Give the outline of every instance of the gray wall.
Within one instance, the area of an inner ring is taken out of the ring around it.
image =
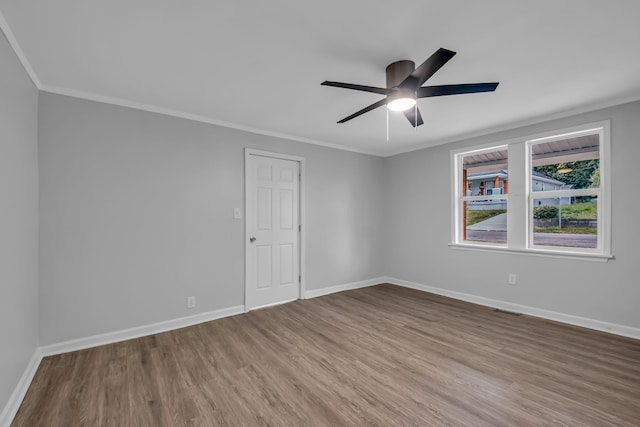
[[[244,147],[304,156],[307,167],[306,276],[308,290],[374,278],[383,275],[382,245],[382,158],[289,141],[151,113],[41,92],[39,113],[40,199],[40,344],[44,345],[244,304],[244,220],[233,220],[233,208],[244,206]],[[196,295],[197,309],[186,310],[185,297]]]
[[[38,344],[38,197],[37,116],[37,90],[24,70],[2,32],[0,33],[0,114],[0,334],[0,413],[4,407],[22,375]]]
[[[386,158],[384,168],[385,177],[386,227],[386,274],[394,278],[445,289],[633,327],[640,327],[640,289],[638,278],[640,271],[637,244],[640,240],[640,227],[638,221],[640,210],[637,176],[640,154],[640,101],[576,116]],[[449,249],[451,208],[450,197],[450,150],[598,121],[611,119],[612,169],[612,250],[616,259],[605,263],[486,252]],[[518,285],[513,287],[507,284],[508,273],[518,274]]]
[[[244,221],[232,220],[233,207],[243,206],[243,148],[248,147],[303,156],[307,158],[307,289],[311,290],[382,276],[387,276],[456,291],[629,326],[640,326],[636,305],[640,298],[640,289],[634,285],[636,268],[631,245],[640,238],[633,213],[638,207],[632,176],[640,149],[634,138],[640,131],[636,118],[640,112],[640,102],[383,159],[288,141],[140,111],[46,93],[40,93],[40,255],[40,343],[44,345],[243,304]],[[616,259],[607,263],[455,250],[447,246],[450,239],[449,150],[612,118],[613,248]],[[197,295],[197,310],[185,309],[185,296]],[[518,273],[518,286],[511,287],[506,284],[507,273]],[[424,183],[439,182],[427,190]]]

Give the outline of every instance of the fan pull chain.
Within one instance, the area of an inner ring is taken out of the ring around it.
[[[389,111],[390,110],[386,109],[386,135],[387,143],[389,140]]]
[[[417,108],[417,91],[415,94],[416,102],[414,106],[414,128],[417,133],[417,113],[418,109]]]

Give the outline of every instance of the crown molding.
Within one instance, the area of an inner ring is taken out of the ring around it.
[[[376,156],[381,156],[381,153],[346,146],[284,133],[276,132],[221,120],[205,116],[139,102],[82,91],[49,85],[44,84],[39,88],[41,91],[66,96],[103,103],[155,113],[223,127],[261,135],[283,139],[341,150]]]
[[[628,95],[608,99],[598,102],[552,113],[536,116],[531,118],[479,130],[433,141],[423,144],[378,154],[382,157],[391,157],[397,155],[416,151],[441,145],[458,142],[490,135],[501,132],[512,130],[578,115],[633,102],[640,101],[640,92],[636,92]]]
[[[628,103],[640,100],[640,92],[604,100],[598,102],[548,114],[539,115],[532,118],[517,121],[427,142],[396,150],[386,151],[365,150],[344,145],[278,132],[271,131],[177,110],[99,94],[43,84],[37,75],[20,46],[2,12],[0,10],[0,29],[4,34],[23,67],[38,90],[51,93],[155,113],[223,127],[271,137],[352,152],[385,158],[446,144],[453,143],[529,126]]]
[[[25,70],[29,76],[33,83],[37,89],[41,90],[41,83],[38,77],[33,68],[26,57],[10,27],[4,16],[0,10],[0,29],[4,34],[19,60]]]

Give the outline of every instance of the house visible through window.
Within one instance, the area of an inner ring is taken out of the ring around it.
[[[508,249],[587,254],[609,255],[610,203],[608,197],[608,170],[605,166],[608,159],[608,122],[558,132],[535,138],[529,138],[452,153],[455,186],[453,243],[472,246],[486,246]],[[510,192],[519,195],[516,199],[509,199]],[[507,223],[517,224],[508,230]]]
[[[463,216],[462,239],[471,242],[489,242],[503,244],[507,244],[507,231],[506,227],[507,219],[508,179],[508,152],[507,147],[493,147],[489,149],[462,155],[462,186],[466,190],[460,199],[462,205],[461,209]]]

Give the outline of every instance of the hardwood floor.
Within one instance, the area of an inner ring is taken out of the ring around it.
[[[44,358],[12,426],[349,426],[373,425],[382,426],[638,426],[640,422],[640,341],[574,327],[532,317],[498,313],[489,308],[390,285],[381,285],[264,309],[187,328],[133,340]]]

